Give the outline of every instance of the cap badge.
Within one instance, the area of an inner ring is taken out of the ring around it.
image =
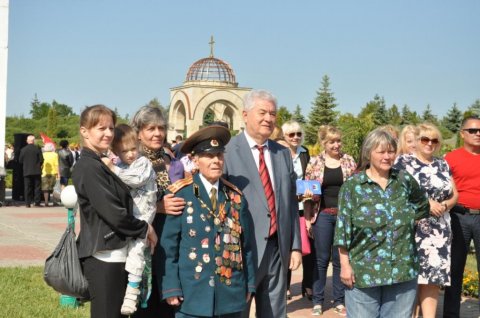
[[[218,147],[219,145],[218,141],[216,139],[212,139],[210,143],[211,146],[214,147]]]

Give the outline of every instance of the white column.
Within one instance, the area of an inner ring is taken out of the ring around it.
[[[5,133],[6,113],[7,91],[7,75],[8,53],[8,30],[9,4],[9,0],[0,0],[0,167],[4,167],[5,143]]]

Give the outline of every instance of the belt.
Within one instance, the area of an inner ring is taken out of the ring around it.
[[[338,208],[326,208],[322,210],[321,209],[321,213],[329,214],[330,215],[337,215],[338,212]]]
[[[479,215],[480,213],[480,209],[470,209],[464,206],[457,204],[452,209],[453,212],[463,214]]]

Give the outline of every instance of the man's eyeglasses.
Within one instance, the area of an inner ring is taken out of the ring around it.
[[[432,145],[437,145],[439,143],[439,139],[435,138],[431,139],[427,137],[423,136],[419,138],[421,139],[420,140],[422,144],[427,145],[428,145],[431,141]]]
[[[293,133],[289,133],[286,135],[290,138],[294,138],[296,136],[300,138],[302,137],[302,132],[291,132]]]
[[[462,129],[463,131],[467,131],[468,133],[474,135],[472,134],[476,134],[480,132],[480,128],[465,128],[467,129]]]

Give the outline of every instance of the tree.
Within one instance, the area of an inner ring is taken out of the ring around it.
[[[58,117],[67,117],[73,115],[74,115],[73,109],[70,107],[64,104],[57,103],[55,100],[53,100],[51,105],[55,110]]]
[[[48,110],[47,125],[46,132],[47,136],[52,137],[56,137],[57,130],[57,126],[58,122],[56,109],[54,107],[50,107],[49,112]]]
[[[168,109],[166,108],[162,105],[161,104],[156,97],[154,98],[148,102],[145,106],[148,106],[160,108],[166,119],[168,119]]]
[[[338,126],[342,132],[342,151],[354,157],[358,161],[360,157],[361,147],[364,139],[369,132],[374,129],[375,125],[373,118],[373,114],[366,115],[362,118],[360,117],[356,117],[349,113],[340,115],[338,122]]]
[[[414,125],[418,124],[421,120],[417,113],[414,111],[412,112],[407,104],[406,104],[402,107],[401,116],[401,125],[405,125],[410,124]]]
[[[292,117],[292,115],[285,106],[281,106],[277,111],[276,122],[277,126],[280,127],[286,122],[290,120]]]
[[[35,93],[35,96],[31,103],[31,109],[29,113],[32,115],[32,119],[38,119],[45,118],[49,115],[48,114],[50,108],[50,104],[40,102]]]
[[[306,124],[306,120],[302,113],[301,114],[301,109],[300,105],[297,104],[297,105],[292,115],[292,118],[290,119],[294,120],[303,125]]]
[[[211,110],[213,109],[209,108],[205,111],[203,118],[203,126],[205,127],[211,124],[215,121],[215,113]]]
[[[480,116],[480,99],[476,99],[474,103],[471,105],[469,107],[464,115],[464,117],[472,116],[473,115]]]
[[[322,79],[322,84],[321,88],[317,91],[317,95],[314,102],[312,104],[312,109],[309,115],[308,122],[305,130],[306,132],[306,144],[312,144],[316,143],[317,139],[317,133],[319,126],[329,124],[335,124],[338,113],[334,110],[337,105],[335,102],[336,100],[334,96],[329,87],[330,83],[328,75],[325,75]]]
[[[430,104],[428,104],[422,115],[423,122],[424,121],[425,121],[429,122],[433,124],[437,124],[438,122],[438,121],[437,117],[433,114],[431,109]]]
[[[462,113],[458,108],[456,103],[454,103],[452,107],[448,111],[446,115],[443,119],[442,121],[444,126],[451,131],[451,132],[456,133],[460,130],[461,123],[463,119]]]
[[[389,120],[387,111],[384,98],[376,94],[373,100],[369,101],[361,110],[359,114],[359,118],[365,118],[371,115],[376,126],[381,126],[389,123]]]
[[[399,126],[401,123],[402,122],[402,118],[399,111],[397,106],[394,103],[387,111],[387,116],[390,124],[395,126]]]

